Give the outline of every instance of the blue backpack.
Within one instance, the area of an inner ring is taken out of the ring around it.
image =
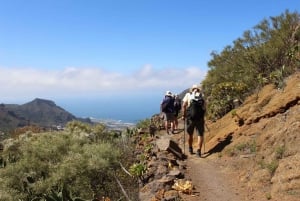
[[[166,96],[162,103],[161,108],[162,112],[165,112],[170,113],[174,112],[174,99],[172,97],[168,96]]]

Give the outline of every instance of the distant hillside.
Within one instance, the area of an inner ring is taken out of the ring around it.
[[[31,124],[43,127],[51,127],[55,125],[64,125],[68,122],[74,120],[78,120],[91,123],[90,119],[84,119],[78,118],[73,115],[62,108],[56,105],[53,101],[37,98],[32,101],[22,105],[10,104],[0,104],[0,131],[7,132],[16,128]]]

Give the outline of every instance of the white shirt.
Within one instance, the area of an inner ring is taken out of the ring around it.
[[[199,96],[201,93],[203,98],[204,98],[204,94],[200,92],[196,91],[196,92],[189,93],[191,92],[186,93],[183,99],[183,104],[184,106],[187,102],[187,106],[185,108],[183,105],[183,108],[184,110],[190,106],[191,101],[195,96]],[[206,103],[204,100],[203,108],[205,111],[206,107]]]
[[[202,93],[198,92],[193,92],[191,93],[186,93],[183,99],[183,102],[187,102],[187,107],[191,106],[190,105],[191,100],[195,97],[200,95]],[[203,97],[204,97],[203,93],[202,96]]]

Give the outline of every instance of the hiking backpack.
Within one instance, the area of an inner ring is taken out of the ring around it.
[[[174,104],[174,108],[176,111],[180,111],[181,109],[181,100],[179,99],[175,99]]]
[[[161,110],[162,112],[166,112],[170,113],[174,111],[174,99],[172,97],[168,96],[166,96],[161,105]]]
[[[204,106],[204,99],[201,93],[192,93],[191,96],[190,105],[187,112],[188,116],[191,120],[199,120],[203,118],[205,113]]]

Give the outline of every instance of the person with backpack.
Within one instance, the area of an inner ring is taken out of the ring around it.
[[[177,130],[178,128],[178,117],[179,113],[181,110],[181,100],[177,94],[175,94],[174,97],[174,111],[175,109],[174,114],[174,129]]]
[[[167,91],[163,100],[161,104],[161,111],[163,114],[164,123],[167,134],[173,133],[174,135],[174,99],[172,93],[169,91]],[[169,131],[169,123],[171,127],[171,131]]]
[[[190,92],[186,93],[183,99],[183,119],[186,120],[186,130],[188,134],[188,140],[189,150],[190,154],[193,154],[193,135],[195,128],[198,134],[197,153],[196,151],[197,156],[201,157],[201,150],[204,139],[204,127],[205,103],[204,96],[199,87],[195,84],[191,87]]]

